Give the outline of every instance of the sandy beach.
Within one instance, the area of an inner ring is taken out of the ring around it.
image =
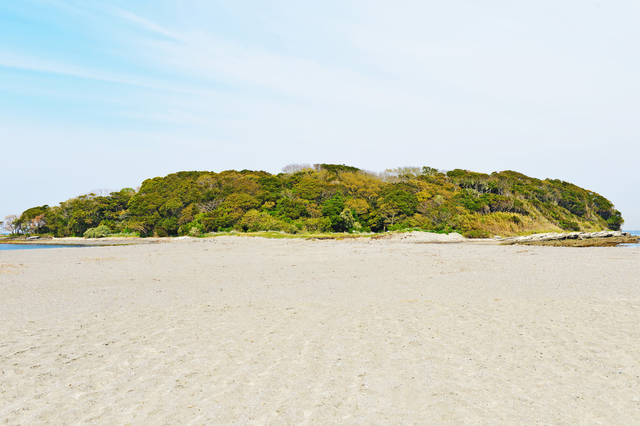
[[[465,243],[438,244],[417,240],[299,240],[223,237],[120,246],[3,251],[0,259],[0,424],[217,425],[358,425],[459,424],[640,425],[640,250],[636,248],[589,248],[531,247]]]

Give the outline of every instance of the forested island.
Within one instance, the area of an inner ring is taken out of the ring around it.
[[[330,164],[300,165],[286,166],[277,176],[264,171],[230,170],[221,172],[187,171],[145,180],[138,189],[127,188],[104,194],[85,194],[53,206],[44,205],[28,209],[19,216],[5,218],[5,225],[15,234],[46,234],[56,237],[136,234],[141,237],[190,235],[197,236],[234,230],[240,232],[279,231],[292,234],[309,233],[365,233],[416,229],[439,232],[458,232],[467,237],[507,236],[543,232],[618,230],[624,222],[620,212],[603,196],[562,180],[532,178],[511,170],[486,174],[457,169],[446,172],[429,167],[402,167],[379,173],[365,171],[351,166]]]

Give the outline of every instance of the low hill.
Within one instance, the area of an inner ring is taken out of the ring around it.
[[[58,237],[84,234],[89,229],[103,224],[113,232],[138,232],[142,236],[201,235],[205,233],[230,230],[249,231],[273,230],[290,233],[313,232],[376,232],[414,228],[435,231],[456,231],[470,237],[507,236],[533,232],[619,230],[624,220],[610,201],[598,194],[561,180],[531,178],[513,170],[484,174],[458,169],[445,172],[429,167],[418,168],[406,167],[375,173],[344,165],[318,164],[313,166],[290,165],[285,168],[285,172],[275,175],[263,171],[181,172],[145,180],[137,191],[129,188],[106,195],[88,194],[62,202],[57,206],[39,206],[27,210],[14,222],[19,232],[26,233],[51,234]]]

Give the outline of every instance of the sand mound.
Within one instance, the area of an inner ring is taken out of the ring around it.
[[[402,233],[395,233],[383,234],[383,236],[377,239],[386,240],[418,243],[451,243],[464,242],[466,239],[458,233],[442,234],[425,232],[413,231],[414,232]]]

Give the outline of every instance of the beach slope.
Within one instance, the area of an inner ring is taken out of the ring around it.
[[[5,251],[0,256],[0,424],[341,424],[636,424],[640,423],[640,254],[637,248],[575,248],[486,245],[464,243],[432,244],[410,240],[286,240],[228,237],[124,246]]]

